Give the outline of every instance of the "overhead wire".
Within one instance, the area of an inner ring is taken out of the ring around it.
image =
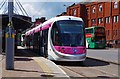
[[[1,13],[3,14],[7,13],[8,8],[6,7],[8,6],[7,3],[6,1],[4,5],[5,5],[4,11]]]
[[[2,13],[3,14],[5,14],[7,12],[7,8],[6,7]]]
[[[23,10],[27,16],[29,16],[24,8],[21,4],[19,0],[17,0]]]
[[[23,13],[22,9],[19,4],[17,0],[15,0],[17,4],[17,5],[24,16],[24,11]]]
[[[19,14],[20,15],[16,8],[14,6],[14,12],[15,10],[16,14]]]
[[[1,3],[0,11],[6,2],[5,0],[2,5]]]
[[[2,2],[1,0],[0,7],[4,2],[6,0],[3,0]]]
[[[24,15],[29,16],[19,1],[20,0],[15,0],[17,4],[17,5],[22,13]]]

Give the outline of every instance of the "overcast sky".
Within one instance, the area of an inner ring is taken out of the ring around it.
[[[74,3],[84,2],[88,2],[93,1],[91,2],[96,1],[106,1],[104,0],[19,0],[26,11],[31,18],[32,16],[32,21],[36,20],[35,19],[35,18],[46,17],[47,20],[51,18],[56,16],[57,15],[61,14],[61,13],[66,11],[66,8]],[[17,11],[15,10],[17,9],[18,13],[21,14],[22,14],[22,13],[16,4],[16,2],[14,5],[15,7],[16,9],[13,10]],[[7,5],[5,5],[3,9],[0,9],[0,14],[1,14]],[[0,4],[2,1],[4,0],[0,0]],[[14,0],[14,2],[16,1],[18,0]],[[64,6],[65,5],[67,6]]]

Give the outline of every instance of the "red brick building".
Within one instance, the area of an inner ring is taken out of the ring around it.
[[[84,4],[75,4],[77,5],[74,4],[70,6],[67,8],[67,15],[79,17],[83,18],[84,21],[86,25],[84,26],[87,26],[87,15],[86,8]]]
[[[46,21],[45,18],[46,17],[42,17],[35,20],[35,26],[37,26],[42,23]]]
[[[46,18],[44,17],[39,18],[35,19],[35,22],[32,23],[34,24],[30,27],[33,28],[37,26],[46,21]]]
[[[94,2],[86,4],[75,4],[71,6],[70,5],[67,9],[67,15],[79,17],[83,18],[83,19],[85,23],[85,27],[97,26],[101,26],[105,27],[106,31],[106,37],[107,41],[115,42],[113,41],[117,40],[118,44],[116,45],[120,45],[120,1],[118,2]]]
[[[64,12],[58,15],[56,16],[66,16],[67,14],[68,13]]]

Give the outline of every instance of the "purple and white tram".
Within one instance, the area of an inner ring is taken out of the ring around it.
[[[37,52],[42,56],[46,57],[51,60],[60,61],[84,61],[86,58],[86,53],[85,36],[85,29],[83,20],[81,18],[70,16],[59,16],[61,17],[56,17],[49,20],[30,30],[25,33],[26,37],[27,46]]]

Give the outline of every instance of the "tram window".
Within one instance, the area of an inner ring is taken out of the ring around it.
[[[55,45],[59,45],[59,40],[58,42],[59,38],[58,29],[56,25],[56,23],[54,23],[52,29],[51,34],[51,38],[54,46]]]

